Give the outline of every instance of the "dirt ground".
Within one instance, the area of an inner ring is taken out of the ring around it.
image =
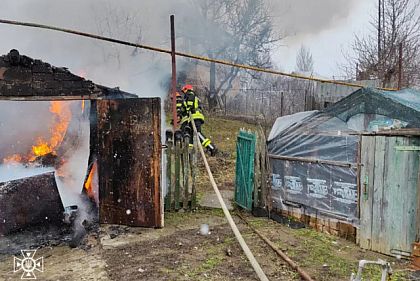
[[[257,280],[256,276],[219,209],[210,210],[205,209],[190,213],[166,213],[166,226],[162,229],[154,229],[102,226],[100,232],[100,240],[91,239],[88,243],[91,249],[72,249],[64,245],[39,249],[36,257],[44,257],[44,272],[35,272],[39,280],[64,281],[81,280]],[[294,229],[265,218],[255,218],[250,215],[245,215],[251,224],[274,242],[293,259],[316,280],[349,280],[350,274],[356,271],[359,259],[377,260],[379,258],[389,261],[394,270],[393,280],[408,280],[407,262],[362,250],[352,243],[342,239],[308,229]],[[239,228],[252,251],[270,280],[300,280],[299,276],[279,257],[238,217],[234,216]],[[0,280],[20,280],[21,273],[13,273],[13,255],[1,255],[0,260]],[[380,268],[370,268],[366,273],[366,280],[380,280]],[[209,224],[211,233],[203,236],[199,231],[201,224]],[[110,237],[111,229],[121,229],[119,234]]]
[[[35,258],[44,257],[44,272],[35,272],[37,279],[49,281],[96,280],[128,281],[135,280],[258,280],[241,249],[220,209],[201,209],[194,212],[165,213],[165,228],[158,229],[135,228],[109,225],[100,227],[98,236],[90,234],[84,247],[71,249],[65,242],[55,245],[44,244],[37,252]],[[351,242],[306,228],[294,229],[265,218],[257,218],[247,214],[243,214],[250,223],[272,241],[316,280],[321,281],[334,281],[349,280],[351,272],[356,272],[359,259],[377,260],[379,258],[389,261],[394,271],[392,280],[416,280],[409,278],[408,262],[362,250]],[[227,191],[233,191],[234,185],[235,153],[235,132],[245,125],[241,122],[222,120],[214,118],[208,120],[205,133],[210,136],[222,152],[218,157],[210,159],[210,164],[220,188]],[[270,280],[300,280],[298,274],[291,268],[269,247],[235,214],[239,210],[233,210],[233,216],[247,243]],[[13,256],[19,257],[19,251],[0,255],[0,280],[20,280],[22,272],[13,273]],[[205,197],[213,192],[201,165],[197,190],[200,197]],[[367,268],[364,280],[380,280],[380,268]],[[207,224],[211,227],[209,235],[202,235],[199,230],[201,224]]]

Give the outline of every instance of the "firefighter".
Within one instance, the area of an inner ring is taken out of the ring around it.
[[[176,108],[178,123],[180,123],[182,118],[185,114],[185,110],[183,102],[184,102],[184,97],[178,92],[176,92]]]
[[[211,140],[207,138],[203,135],[201,131],[201,127],[204,123],[204,115],[203,115],[199,100],[194,91],[192,85],[187,84],[181,89],[184,94],[184,104],[183,102],[184,113],[181,119],[181,129],[183,133],[190,136],[190,143],[191,145],[193,140],[192,135],[192,130],[193,132],[191,121],[194,121],[198,134],[198,138],[202,145],[205,149],[212,156],[216,155],[217,149],[214,144],[212,144]],[[192,120],[190,120],[190,112],[191,116]]]

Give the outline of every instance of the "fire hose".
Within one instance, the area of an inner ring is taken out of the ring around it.
[[[292,260],[271,241],[253,227],[251,225],[242,215],[238,214],[237,215],[260,237],[260,238],[268,245],[284,260],[295,270],[297,271],[303,280],[308,281],[315,281],[309,275]]]
[[[235,236],[244,252],[251,264],[258,277],[262,281],[267,281],[269,280],[265,274],[246,243],[241,234],[224,202],[213,176],[206,158],[202,145],[198,145],[203,160],[208,174],[210,179],[211,184],[217,196],[219,202],[221,206],[227,220]],[[190,113],[190,118],[191,122],[194,132],[194,136],[198,139],[198,133],[194,122],[192,119]]]

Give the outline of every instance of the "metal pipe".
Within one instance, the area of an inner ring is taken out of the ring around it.
[[[172,102],[172,106],[173,128],[173,132],[174,130],[174,133],[178,126],[177,114],[176,103],[176,61],[175,40],[175,30],[174,15],[170,15],[171,41],[171,49],[172,77],[171,86]]]
[[[265,242],[284,260],[295,270],[297,271],[302,278],[306,281],[315,281],[309,275],[292,260],[282,251],[270,240],[267,238],[261,233],[249,224],[249,223],[242,215],[238,214],[237,215],[264,241]]]
[[[402,70],[403,52],[403,45],[401,41],[399,44],[399,49],[398,72],[398,90],[400,90],[402,86]]]
[[[220,64],[228,66],[266,73],[307,80],[319,82],[360,88],[364,88],[364,86],[358,84],[331,80],[306,76],[302,75],[287,73],[270,69],[266,69],[248,65],[234,63],[232,62],[189,54],[179,52],[175,52],[176,55],[192,59]],[[130,42],[107,37],[92,34],[58,27],[45,25],[34,23],[14,21],[10,20],[0,19],[0,23],[14,25],[38,28],[57,31],[66,33],[75,34],[81,36],[110,42],[134,47],[167,54],[171,54],[170,50]],[[378,87],[379,90],[385,90],[394,91],[397,89],[389,88],[382,88]]]

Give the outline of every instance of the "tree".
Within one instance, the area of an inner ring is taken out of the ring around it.
[[[198,18],[192,22],[198,22],[201,26],[191,26],[196,30],[201,30],[198,33],[192,29],[187,32],[185,32],[195,44],[200,46],[200,52],[212,58],[227,60],[240,64],[245,64],[260,67],[271,67],[271,63],[270,52],[273,47],[273,44],[280,39],[274,36],[272,22],[266,5],[263,0],[240,0],[236,1],[224,0],[205,0],[201,1],[190,1],[197,11],[196,15]],[[235,67],[217,66],[211,63],[210,68],[210,83],[207,93],[209,104],[214,106],[218,104],[223,107],[223,96],[227,94],[232,88],[233,83],[240,73],[245,71]],[[247,74],[254,74],[248,71]],[[216,72],[218,76],[216,80]]]
[[[381,83],[383,87],[395,87],[398,80],[400,49],[400,45],[402,48],[402,86],[407,87],[420,84],[420,35],[419,0],[379,0],[377,8],[377,17],[373,18],[371,25],[372,25],[375,31],[365,36],[356,35],[352,44],[354,55],[347,55],[348,64],[343,67],[349,77],[353,77],[356,69],[356,79],[378,79]]]
[[[142,30],[139,21],[138,15],[136,11],[129,11],[112,3],[111,2],[106,1],[99,6],[92,10],[95,21],[98,34],[102,36],[106,36],[132,42],[139,43],[142,39]],[[117,44],[110,44],[105,46],[101,45],[102,48],[103,58],[105,62],[116,60],[118,66],[121,66],[123,57],[133,57],[139,54],[140,50],[137,48],[123,48]]]
[[[300,72],[311,73],[313,73],[314,69],[314,64],[311,52],[308,48],[302,45],[297,54],[296,59],[296,70]]]

